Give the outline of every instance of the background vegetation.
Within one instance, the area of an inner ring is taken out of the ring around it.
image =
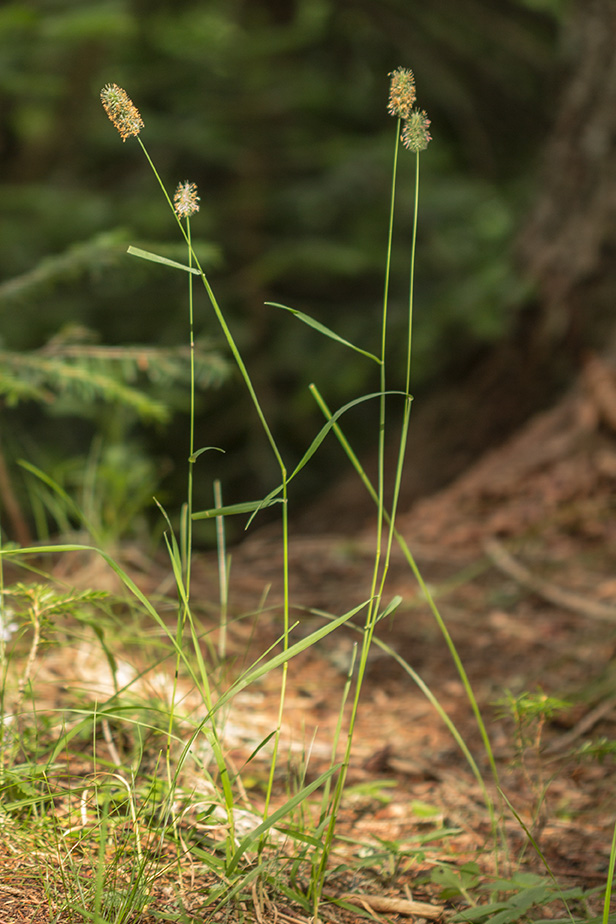
[[[386,111],[389,72],[398,65],[414,67],[421,105],[430,113],[434,141],[423,163],[420,247],[417,286],[415,393],[462,372],[482,347],[505,336],[529,292],[515,264],[513,242],[536,188],[536,161],[546,134],[558,79],[559,41],[570,4],[562,0],[438,0],[428,5],[407,0],[106,0],[19,0],[0,9],[0,275],[1,347],[8,355],[28,356],[52,343],[71,347],[84,363],[92,345],[170,347],[186,342],[185,292],[174,274],[124,256],[128,242],[174,255],[174,230],[137,146],[120,144],[99,103],[99,90],[110,81],[124,86],[139,107],[146,125],[143,137],[169,189],[185,178],[198,183],[202,206],[192,227],[279,440],[289,454],[299,456],[320,421],[306,387],[316,374],[328,383],[330,407],[374,386],[373,371],[360,361],[341,364],[335,346],[263,303],[272,299],[307,312],[354,341],[374,349],[381,307],[392,140],[392,122]],[[22,477],[12,464],[21,455],[73,488],[95,443],[96,459],[111,457],[110,472],[139,470],[138,483],[176,494],[175,471],[183,491],[186,391],[179,377],[154,362],[144,380],[138,354],[132,365],[108,365],[108,375],[122,381],[128,372],[152,399],[176,411],[173,423],[90,388],[47,388],[44,398],[6,384],[0,431],[15,494],[20,497]],[[245,499],[273,484],[270,454],[246,406],[241,387],[210,351],[221,345],[207,304],[197,308],[196,327],[207,353],[199,408],[197,443],[224,446],[226,456],[211,452],[200,468],[195,503],[210,505],[212,479],[222,475],[226,500]],[[392,324],[405,316],[407,252],[395,252]],[[333,472],[338,449],[325,447],[302,490],[309,493]],[[411,158],[403,171],[399,231],[410,223]],[[234,453],[239,447],[251,461],[253,483]],[[358,417],[350,434],[360,439],[366,422]],[[20,384],[43,387],[22,371]]]

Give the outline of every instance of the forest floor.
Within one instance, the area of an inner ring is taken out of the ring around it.
[[[348,779],[349,793],[339,821],[340,852],[362,858],[361,871],[339,883],[340,892],[365,894],[362,907],[376,920],[409,921],[412,899],[428,903],[422,918],[449,917],[452,906],[427,872],[438,863],[464,886],[464,869],[486,879],[515,870],[546,876],[545,862],[562,889],[605,887],[616,808],[613,743],[616,733],[616,383],[598,367],[555,408],[535,417],[504,445],[484,455],[446,488],[413,504],[397,521],[437,604],[468,677],[487,726],[502,790],[520,819],[534,835],[535,850],[512,810],[503,808],[507,849],[498,856],[483,793],[452,733],[404,667],[378,647],[370,657]],[[440,703],[474,757],[495,803],[499,799],[478,726],[452,655],[404,557],[394,545],[385,601],[398,593],[405,602],[379,628],[378,637],[408,663]],[[374,527],[358,483],[356,505],[366,507],[366,525],[348,534],[341,511],[337,531],[318,532],[319,508],[312,509],[312,529],[292,535],[291,550],[293,641],[320,625],[317,610],[340,614],[367,597],[370,586]],[[351,629],[338,632],[299,655],[290,665],[283,728],[283,752],[309,757],[308,780],[326,768],[355,634]],[[230,620],[228,650],[240,662],[280,633],[280,538],[273,525],[256,531],[232,552],[230,614],[262,611],[254,620]],[[280,678],[275,671],[245,693],[231,722],[230,756],[239,767],[258,740],[277,724]],[[550,717],[527,724],[522,749],[511,714],[503,714],[502,698],[526,693],[554,697],[569,703]],[[42,900],[31,893],[28,908],[21,902],[16,878],[6,878],[0,889],[0,918],[4,924],[48,922]],[[195,563],[193,600],[216,600],[216,561],[206,556]],[[308,919],[285,902],[262,909],[254,920],[296,922]],[[416,845],[435,825],[455,831],[422,853]],[[212,920],[187,887],[184,908],[194,908],[197,920]],[[358,916],[331,907],[323,920],[353,922]],[[539,916],[564,918],[563,905],[543,906]],[[6,845],[0,849],[9,870],[18,862]],[[589,901],[589,912],[600,915],[602,895]],[[287,764],[279,778],[280,798],[285,798]],[[324,514],[332,518],[332,495],[322,501]],[[170,897],[161,884],[158,912]],[[201,889],[198,878],[191,883],[195,897]],[[370,850],[378,860],[371,869]]]

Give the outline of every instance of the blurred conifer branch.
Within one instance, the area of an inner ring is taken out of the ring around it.
[[[96,278],[125,260],[127,243],[133,237],[124,229],[115,229],[95,236],[89,240],[72,245],[66,251],[42,258],[32,269],[0,283],[0,310],[16,303],[26,302],[45,292],[52,290],[63,284],[74,283],[86,276]],[[218,248],[204,241],[195,241],[194,245],[202,260],[211,263],[218,259]],[[184,255],[180,244],[162,244],[158,242],[143,242],[144,247],[161,251],[170,257]]]
[[[0,415],[4,410],[0,446],[0,508],[8,517],[13,537],[25,545],[32,538],[19,491],[14,489],[10,473],[21,442],[14,431],[20,419],[10,415],[13,408],[27,403],[39,405],[45,415],[101,419],[105,407],[112,407],[115,422],[113,439],[124,439],[135,420],[147,424],[165,424],[184,399],[189,381],[189,346],[169,347],[148,344],[104,345],[97,342],[98,333],[79,323],[71,322],[65,324],[40,346],[32,350],[14,349],[0,341]],[[116,229],[70,247],[62,253],[43,258],[31,269],[0,284],[0,312],[20,312],[35,320],[42,312],[48,294],[83,282],[88,277],[94,282],[126,261],[127,231]],[[229,375],[230,365],[210,341],[203,339],[195,343],[195,385],[202,391],[220,386]],[[184,256],[182,247],[143,242],[172,256]],[[211,263],[216,257],[216,249],[204,242],[196,245],[201,255]]]
[[[101,346],[88,341],[88,331],[81,327],[57,334],[42,348],[26,353],[0,350],[0,395],[8,407],[30,400],[49,405],[59,397],[66,396],[84,404],[94,401],[113,402],[133,411],[142,421],[164,422],[168,419],[169,409],[164,402],[149,395],[145,389],[152,386],[158,391],[185,384],[188,348],[168,348],[148,346]],[[199,387],[205,389],[220,385],[228,375],[228,363],[205,343],[196,344],[196,380]]]

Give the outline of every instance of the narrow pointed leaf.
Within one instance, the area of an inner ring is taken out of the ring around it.
[[[297,793],[283,805],[270,815],[257,827],[242,839],[226,870],[227,877],[232,874],[246,850],[281,819],[288,815],[311,794],[317,789],[339,769],[341,765],[339,764],[328,769],[315,780]]]
[[[197,450],[191,455],[190,454],[188,462],[195,462],[198,457],[202,454],[208,451],[213,450],[220,452],[224,454],[225,450],[221,448],[214,446],[206,446],[208,447],[203,447]]]
[[[289,307],[279,303],[265,302],[266,305],[280,308],[292,314],[299,320],[331,339],[367,357],[380,365],[381,361],[377,356],[355,345],[316,320],[298,310]]]
[[[263,676],[281,666],[326,636],[351,619],[365,607],[369,601],[364,601],[349,611],[318,629],[268,660],[257,664],[250,668],[233,683],[219,698],[214,709],[218,710],[242,690]]]
[[[151,262],[157,263],[177,269],[180,269],[199,276],[201,272],[197,269],[150,252],[142,250],[131,245],[127,251],[130,254]]]
[[[65,505],[67,510],[77,517],[88,532],[96,539],[97,537],[97,531],[94,526],[87,518],[81,509],[58,483],[53,478],[31,463],[26,460],[20,459],[18,464],[45,484]]]
[[[396,390],[382,392],[372,393],[353,400],[337,410],[321,429],[288,479],[287,484],[304,467],[321,444],[336,422],[342,415],[352,408],[372,399],[381,397],[384,395],[400,395],[408,398],[412,397],[405,392]]]
[[[202,511],[195,512],[191,515],[193,520],[212,518],[223,516],[227,516],[253,512],[275,503],[281,503],[282,499],[275,499],[269,497],[258,501],[247,502],[243,502]]]
[[[287,477],[287,485],[300,472],[317,450],[337,421],[342,415],[352,408],[374,398],[379,398],[385,395],[400,395],[412,401],[412,396],[403,391],[395,390],[373,393],[355,399],[337,410],[327,421],[316,436],[291,474]],[[269,506],[277,495],[282,492],[284,486],[280,485],[267,495],[265,499],[253,508],[253,512],[248,522],[247,527],[251,524],[252,520],[261,507]]]
[[[393,597],[393,598],[383,611],[377,616],[377,621],[380,621],[390,615],[399,607],[403,600],[401,596],[397,595]]]

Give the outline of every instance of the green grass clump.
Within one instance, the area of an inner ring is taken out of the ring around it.
[[[464,867],[456,873],[431,858],[433,846],[456,833],[435,819],[429,833],[404,842],[385,841],[340,860],[337,854],[340,812],[353,790],[346,784],[370,652],[377,644],[419,685],[451,732],[479,783],[490,817],[495,855],[503,846],[497,770],[490,739],[464,668],[439,610],[396,523],[411,414],[412,348],[415,254],[418,224],[420,156],[430,141],[428,116],[416,107],[413,72],[400,68],[391,75],[389,110],[396,122],[381,328],[372,344],[356,346],[301,311],[271,303],[340,347],[356,351],[375,367],[375,389],[332,412],[316,384],[311,391],[326,421],[296,464],[289,467],[270,427],[233,332],[193,246],[191,224],[200,208],[196,184],[181,181],[170,196],[141,139],[145,121],[124,90],[113,84],[101,91],[104,109],[124,140],[137,138],[172,214],[186,252],[182,262],[131,246],[128,253],[182,274],[187,287],[189,349],[190,427],[187,442],[186,498],[177,528],[160,502],[174,595],[145,593],[104,544],[104,524],[92,517],[80,518],[93,542],[2,548],[2,559],[31,569],[37,580],[0,585],[0,665],[2,672],[0,724],[0,820],[16,844],[29,831],[31,849],[46,857],[38,876],[56,921],[106,923],[145,920],[151,911],[158,919],[190,922],[234,906],[239,920],[263,919],[275,901],[289,902],[316,923],[326,902],[347,903],[340,880],[369,866],[390,886],[415,863],[433,863],[432,885],[448,900],[461,897],[470,907],[456,919],[481,921],[494,911],[503,923],[555,899],[581,897],[561,894],[552,880],[501,879],[482,904],[479,868]],[[375,504],[376,534],[369,594],[342,613],[319,613],[318,627],[294,641],[295,613],[290,591],[289,486],[330,434],[337,438]],[[194,510],[195,468],[204,453],[224,449],[196,444],[195,413],[198,355],[195,339],[196,286],[203,292],[249,395],[280,475],[266,497],[225,506],[217,484],[213,509]],[[250,524],[265,507],[277,507],[281,518],[283,591],[279,632],[247,666],[232,671],[227,663],[228,561],[224,541],[225,518],[246,515]],[[377,627],[391,618],[403,600],[387,593],[392,549],[399,545],[451,651],[479,729],[492,776],[487,780],[450,717],[412,667],[376,637]],[[342,692],[327,767],[316,775],[309,768],[309,751],[285,769],[284,728],[289,671],[294,659],[344,627],[356,635]],[[414,155],[415,189],[409,275],[406,362],[401,375],[388,367],[388,319],[390,271],[400,143]],[[204,630],[193,578],[193,528],[198,520],[215,520],[219,542],[220,624],[216,639]],[[68,590],[45,578],[44,566],[52,558],[80,554],[95,558],[116,578],[116,592]],[[343,415],[369,401],[378,404],[378,471],[372,484],[343,432]],[[231,741],[245,698],[276,675],[279,679],[277,722],[264,732],[246,720],[243,765],[237,766]],[[388,411],[392,400],[403,404],[394,481],[388,501],[385,483],[386,450],[390,444]],[[53,684],[36,670],[42,654],[56,651],[65,691]],[[56,502],[79,516],[76,503],[54,480],[32,469]]]

